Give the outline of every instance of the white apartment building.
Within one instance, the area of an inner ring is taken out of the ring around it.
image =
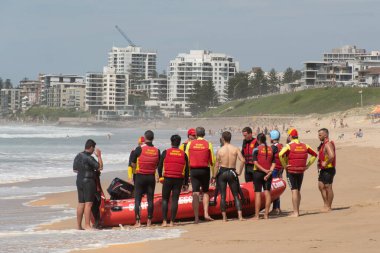
[[[83,103],[84,101],[84,87],[85,89],[84,81],[84,77],[76,75],[63,75],[61,74],[57,75],[51,74],[41,76],[44,84],[44,92],[46,100],[46,105],[50,107],[55,107],[70,108],[73,104],[72,108],[79,108],[84,109]],[[69,93],[75,92],[76,89],[77,96],[71,99]],[[79,100],[76,103],[75,100]]]
[[[30,105],[39,104],[40,102],[40,98],[42,87],[42,82],[39,80],[23,80],[19,82],[19,87],[21,90],[21,96],[22,98],[27,97],[27,100]]]
[[[60,107],[58,106],[54,106],[57,105],[57,98],[53,92],[52,94],[51,90],[48,94],[48,91],[51,87],[56,86],[60,84],[83,84],[84,80],[84,76],[74,75],[52,74],[43,74],[45,75],[40,75],[41,89],[40,103],[46,105],[56,107]]]
[[[117,74],[129,74],[131,81],[145,79],[154,78],[157,74],[156,70],[157,52],[145,51],[140,47],[132,46],[126,47],[112,47],[112,48],[108,55],[108,67],[114,68]]]
[[[13,89],[1,89],[0,95],[0,99],[1,103],[0,106],[2,115],[3,114],[14,113],[21,109],[21,89],[15,88],[11,88]]]
[[[138,81],[135,87],[136,91],[142,91],[147,93],[149,101],[150,100],[159,100],[166,101],[167,99],[167,78],[151,78],[153,79],[149,79]]]
[[[54,83],[49,86],[46,91],[47,97],[47,106],[51,107],[62,108],[74,108],[78,109],[85,110],[85,90],[86,86],[82,78],[80,82],[66,83]]]
[[[175,59],[170,61],[170,65],[168,71],[168,101],[172,102],[173,101],[180,102],[187,104],[190,96],[193,92],[193,86],[196,81],[199,81],[202,85],[208,81],[212,81],[219,96],[219,101],[222,102],[226,100],[226,95],[224,91],[230,77],[234,76],[239,70],[239,63],[229,56],[221,53],[213,53],[209,51],[201,50],[190,50],[190,53],[180,53]]]
[[[355,46],[345,46],[341,48],[333,49],[331,53],[323,53],[323,61],[310,61],[304,62],[304,68],[302,81],[306,85],[326,85],[339,86],[352,85],[361,83],[364,79],[360,77],[361,73],[364,71],[374,67],[380,67],[380,51],[372,51],[368,54],[365,49],[359,49]]]
[[[116,110],[120,110],[124,108],[128,105],[128,74],[117,74],[115,68],[111,67],[104,67],[103,72],[101,73],[86,73],[86,103],[87,109],[92,113],[97,113],[99,109],[112,111]]]

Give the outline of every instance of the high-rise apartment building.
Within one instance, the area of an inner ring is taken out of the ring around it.
[[[21,109],[21,89],[17,88],[13,88],[9,89],[1,89],[0,94],[0,99],[1,103],[0,105],[1,113],[3,114],[14,113]]]
[[[132,87],[135,83],[135,80],[141,80],[156,77],[157,74],[156,70],[157,52],[144,51],[141,47],[131,46],[127,47],[112,47],[112,48],[108,55],[108,67],[114,68],[117,74],[128,74],[131,81]]]
[[[175,59],[170,61],[170,65],[168,71],[168,101],[180,101],[187,104],[191,94],[194,92],[193,87],[194,83],[198,81],[203,84],[211,80],[219,96],[218,99],[222,102],[226,100],[226,95],[224,91],[230,77],[234,76],[239,70],[239,64],[231,57],[225,54],[219,53],[213,53],[209,51],[201,50],[191,50],[189,54],[183,53],[178,55]]]
[[[86,105],[88,110],[93,113],[97,113],[99,109],[106,110],[121,110],[125,108],[128,104],[128,74],[124,74],[116,73],[115,68],[111,67],[104,67],[103,72],[101,73],[86,73]]]

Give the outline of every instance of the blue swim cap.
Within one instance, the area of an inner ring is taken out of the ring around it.
[[[280,138],[280,132],[277,130],[272,130],[269,135],[271,136],[269,137],[273,140],[279,140]]]

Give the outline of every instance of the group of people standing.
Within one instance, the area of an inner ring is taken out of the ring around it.
[[[245,167],[244,176],[246,182],[253,182],[255,194],[255,214],[254,219],[258,219],[261,206],[261,191],[265,193],[265,206],[264,219],[269,218],[269,210],[272,202],[270,193],[272,178],[281,177],[284,169],[292,192],[293,216],[298,217],[301,198],[300,192],[304,173],[315,161],[318,155],[310,146],[299,141],[297,129],[289,129],[286,146],[279,143],[280,137],[279,131],[273,129],[269,134],[271,144],[268,144],[266,134],[260,133],[254,139],[251,127],[245,127],[242,131],[244,139],[241,151],[238,147],[231,144],[231,134],[228,130],[221,134],[221,146],[215,154],[211,142],[204,139],[205,131],[203,127],[188,130],[188,139],[181,144],[181,137],[173,134],[170,139],[172,146],[161,153],[159,149],[153,145],[154,133],[149,129],[138,139],[138,145],[131,153],[129,161],[128,172],[129,181],[135,185],[135,211],[136,227],[141,226],[140,204],[143,194],[147,195],[148,209],[147,226],[151,225],[154,209],[153,201],[156,182],[162,182],[162,202],[163,226],[173,226],[178,208],[178,202],[181,191],[187,191],[190,179],[192,190],[192,205],[194,213],[194,222],[199,223],[199,204],[202,191],[203,213],[204,220],[213,221],[208,212],[210,199],[209,192],[209,184],[216,184],[217,191],[221,194],[220,206],[224,222],[227,221],[226,210],[226,190],[228,185],[234,197],[235,205],[238,212],[238,219],[243,220],[241,199],[244,198],[240,188],[239,177]],[[81,225],[83,213],[85,214],[85,229],[90,228],[89,219],[91,206],[89,203],[96,189],[86,181],[91,181],[91,175],[87,175],[85,171],[97,172],[103,168],[100,149],[95,149],[95,141],[88,140],[85,147],[85,151],[77,155],[74,162],[74,170],[78,172],[77,180],[78,196],[79,203],[77,211],[78,229],[82,229]],[[319,173],[319,186],[324,202],[324,211],[331,210],[333,195],[332,185],[335,172],[335,166],[336,156],[334,143],[328,139],[329,134],[327,129],[323,128],[318,133],[320,140],[318,165]],[[275,199],[273,203],[273,214],[281,214],[280,199]],[[169,200],[171,196],[171,217],[167,217]],[[98,162],[90,156],[94,151],[98,158]]]

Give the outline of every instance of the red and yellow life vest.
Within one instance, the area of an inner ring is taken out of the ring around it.
[[[288,158],[288,166],[287,168],[289,173],[303,173],[307,167],[308,151],[306,144],[302,143],[291,142],[289,145],[290,148]]]
[[[137,159],[136,168],[136,173],[141,174],[155,174],[155,171],[159,162],[159,150],[155,147],[154,146],[142,145],[141,148],[142,150],[140,155]]]
[[[199,139],[195,140],[192,140],[189,145],[189,160],[190,168],[202,168],[209,167],[209,164],[213,163],[212,162],[212,157],[211,152],[209,148],[209,142],[203,139]]]
[[[257,139],[253,139],[250,143],[246,143],[244,148],[243,151],[244,156],[245,160],[245,164],[254,164],[253,159],[253,151],[256,145]]]
[[[186,165],[185,153],[184,151],[177,148],[170,148],[166,150],[166,155],[163,164],[163,175],[164,177],[175,178],[184,178]]]
[[[333,148],[334,154],[336,154],[335,152],[335,145],[333,141],[329,141],[327,138],[322,144],[319,150],[318,163],[318,168],[320,169],[324,169],[335,168],[336,164],[336,155],[334,157],[333,161],[325,166],[325,167],[322,166],[322,162],[325,161],[326,161],[329,159],[327,154],[325,154],[325,145],[330,142],[332,144]]]
[[[278,170],[282,170],[283,168],[283,167],[279,158],[279,154],[283,147],[284,146],[280,143],[276,143],[272,145],[277,147],[277,151],[278,151],[275,155],[275,164],[276,162],[275,169]]]
[[[271,170],[270,169],[272,165],[273,156],[273,152],[271,147],[267,147],[267,151],[266,152],[265,145],[261,145],[256,148],[258,148],[257,161],[261,166],[262,167],[267,170]],[[259,170],[255,165],[254,170]]]

